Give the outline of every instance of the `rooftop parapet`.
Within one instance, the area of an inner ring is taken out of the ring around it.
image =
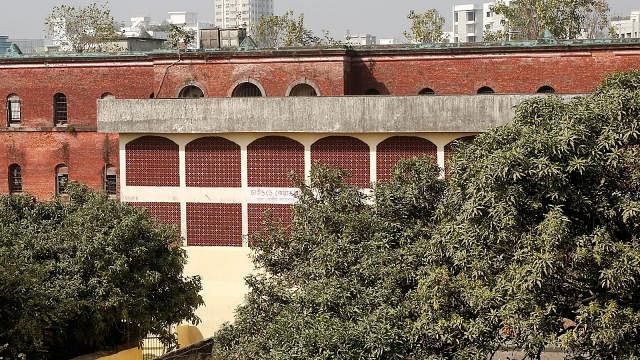
[[[480,132],[510,122],[514,115],[514,106],[537,95],[458,95],[454,96],[373,96],[228,98],[133,100],[100,100],[98,104],[98,130],[102,132],[123,133],[155,133],[160,134],[185,133],[370,133],[460,132]]]

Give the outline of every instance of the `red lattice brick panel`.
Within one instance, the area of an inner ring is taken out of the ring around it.
[[[135,207],[147,209],[148,213],[155,217],[159,220],[168,224],[176,226],[179,232],[181,231],[181,224],[180,203],[152,202],[133,202],[128,204]]]
[[[211,204],[187,203],[187,246],[229,246],[238,247],[242,246],[242,215],[241,204]]]
[[[428,140],[419,137],[401,136],[398,136],[389,138],[382,142],[377,147],[377,181],[390,181],[393,170],[398,162],[403,159],[409,159],[422,156],[427,156],[437,163],[437,147]]]
[[[342,168],[350,174],[349,182],[350,184],[364,188],[370,187],[370,155],[368,145],[361,141],[355,138],[346,136],[331,136],[319,140],[311,146],[312,158],[312,162],[318,162],[325,165],[333,166]]]
[[[249,233],[250,235],[265,230],[266,211],[269,211],[272,220],[275,224],[280,223],[283,227],[288,228],[291,226],[293,219],[293,205],[289,204],[248,204],[248,215]]]
[[[187,186],[192,187],[241,187],[241,159],[240,146],[233,142],[220,137],[206,137],[192,141],[186,147],[186,178]]]
[[[126,153],[126,183],[130,186],[179,186],[179,158],[178,145],[166,138],[154,136],[145,136],[128,143],[125,147]]]
[[[461,142],[468,143],[472,142],[475,136],[468,136],[460,138],[453,141],[446,145],[444,149],[445,153],[445,178],[449,178],[451,174],[451,168],[450,163],[453,155],[455,151],[455,142]]]
[[[277,136],[269,136],[257,140],[251,143],[248,147],[248,180],[249,186],[256,187],[292,187],[293,185],[289,177],[292,171],[302,178],[304,175],[304,145],[294,140],[285,137]]]

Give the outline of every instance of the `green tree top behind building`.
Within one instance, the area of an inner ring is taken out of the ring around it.
[[[410,30],[404,32],[404,36],[410,41],[414,43],[418,43],[422,44],[427,43],[439,43],[445,41],[443,29],[445,22],[444,16],[443,18],[436,9],[429,9],[422,13],[411,10],[407,17],[411,22]]]
[[[504,16],[505,32],[498,35],[504,39],[518,39],[533,40],[541,38],[546,30],[556,39],[596,38],[608,33],[608,25],[609,7],[606,0],[513,0],[509,3],[501,0],[490,8],[495,14]],[[487,38],[493,38],[492,34],[487,34]]]
[[[100,4],[93,2],[86,6],[80,6],[63,4],[55,6],[45,21],[45,28],[49,36],[55,40],[68,43],[72,50],[79,53],[89,51],[99,51],[103,43],[117,39],[120,35],[107,3]]]

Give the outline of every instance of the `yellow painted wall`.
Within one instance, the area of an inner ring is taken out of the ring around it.
[[[139,348],[134,348],[136,349],[132,349],[120,352],[116,354],[104,357],[101,357],[98,359],[103,360],[142,360],[143,358],[143,354],[141,349]]]

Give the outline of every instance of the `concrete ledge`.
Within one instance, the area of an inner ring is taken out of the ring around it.
[[[460,95],[456,96],[375,96],[220,98],[186,99],[98,100],[98,131],[118,133],[246,133],[260,132],[341,133],[466,132],[481,132],[508,122],[513,118],[515,105],[536,95]]]

